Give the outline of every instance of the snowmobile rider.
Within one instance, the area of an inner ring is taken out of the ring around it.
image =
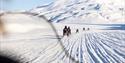
[[[63,36],[67,35],[67,26],[65,26],[63,30]]]

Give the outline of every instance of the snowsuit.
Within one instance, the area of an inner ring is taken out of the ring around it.
[[[65,26],[63,30],[63,36],[67,35],[67,26]]]
[[[90,28],[87,29],[90,30]]]
[[[78,31],[80,30],[76,29],[76,33],[80,32]]]
[[[85,29],[86,28],[83,28],[83,32]]]
[[[68,27],[67,32],[67,36],[71,35],[71,31],[70,27]]]

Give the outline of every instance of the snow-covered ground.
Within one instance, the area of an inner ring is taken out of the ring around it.
[[[7,31],[7,35],[0,38],[0,53],[5,54],[10,57],[12,57],[16,58],[20,60],[24,63],[125,63],[125,30],[103,30],[101,29],[105,29],[108,27],[112,27],[110,26],[92,25],[71,24],[69,24],[53,23],[60,37],[61,36],[62,36],[62,28],[66,25],[70,26],[72,30],[72,35],[68,37],[67,36],[63,37],[62,38],[61,41],[58,41],[54,31],[50,28],[52,27],[46,27],[46,25],[45,21],[41,18],[36,18],[38,17],[22,14],[14,14],[13,16],[10,14],[8,14],[1,18],[5,19],[4,20],[7,26],[6,25]],[[82,29],[83,27],[88,28],[90,28],[90,30],[87,30],[83,31]],[[79,31],[79,33],[75,33],[75,31],[78,27]],[[40,23],[43,22],[45,23]],[[5,18],[6,16],[6,20]]]
[[[30,12],[37,13],[40,15],[44,15],[53,22],[68,23],[82,23],[97,24],[113,24],[113,23],[117,24],[121,24],[125,22],[124,15],[125,17],[125,0],[102,0],[104,1],[100,0],[55,0],[55,1],[47,5],[43,6],[39,6],[30,10]]]

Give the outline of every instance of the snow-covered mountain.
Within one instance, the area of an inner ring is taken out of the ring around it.
[[[125,2],[124,0],[56,0],[56,1],[51,3],[47,5],[41,6],[39,6],[30,10],[30,12],[34,13],[38,13],[40,15],[44,15],[53,22],[68,23],[82,23],[97,24],[107,24],[112,23],[116,24],[116,23],[118,24],[125,23],[125,18],[124,20],[125,14],[125,10],[124,6]]]

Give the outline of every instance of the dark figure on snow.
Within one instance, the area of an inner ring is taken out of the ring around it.
[[[80,30],[76,29],[76,33],[80,32],[78,31]]]
[[[87,29],[90,30],[90,28]]]
[[[67,35],[67,26],[65,26],[63,30],[63,36]]]
[[[85,29],[86,28],[83,28],[83,32]]]
[[[69,26],[67,29],[67,36],[71,35],[71,30]]]

